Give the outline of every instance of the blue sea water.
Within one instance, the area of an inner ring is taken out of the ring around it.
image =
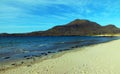
[[[36,36],[26,37],[28,36],[24,37],[17,37],[12,36],[8,37],[0,37],[0,61],[4,60],[7,57],[16,59],[14,58],[24,58],[26,56],[31,56],[35,55],[38,56],[42,55],[46,55],[50,53],[52,53],[68,50],[72,48],[81,47],[83,46],[95,44],[109,41],[117,39],[119,39],[119,37],[106,37],[90,36],[57,36],[51,37],[53,36],[46,37]]]

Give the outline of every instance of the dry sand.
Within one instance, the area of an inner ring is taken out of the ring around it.
[[[85,47],[81,48],[77,48],[76,50],[70,50],[72,51],[63,52],[66,54],[60,53],[57,54],[63,54],[61,55],[54,55],[54,58],[48,59],[38,63],[36,63],[28,67],[29,66],[24,66],[16,67],[16,68],[3,71],[0,72],[0,74],[120,74],[120,40],[117,40],[113,41],[106,43],[99,44]]]

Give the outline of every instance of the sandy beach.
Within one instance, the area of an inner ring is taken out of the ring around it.
[[[46,60],[41,61],[34,64],[32,64],[29,66],[22,66],[11,69],[6,70],[2,71],[0,71],[0,74],[120,74],[120,44],[120,40],[115,40],[110,42],[98,44],[84,47],[80,48],[77,48],[74,50],[67,51],[56,54],[52,57]]]

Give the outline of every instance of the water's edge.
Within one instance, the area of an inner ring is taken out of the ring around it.
[[[21,58],[13,60],[9,60],[10,57],[5,57],[5,61],[6,59],[7,61],[0,62],[0,71],[5,71],[3,70],[14,68],[14,67],[25,66],[25,65],[29,67],[30,66],[32,66],[30,65],[36,63],[34,62],[38,62],[51,58],[52,57],[53,58],[54,57],[55,59],[54,55],[56,55],[58,56],[56,57],[61,56],[61,52],[63,54],[66,52],[73,51],[71,50],[75,51],[72,49],[80,48],[88,46],[90,46],[103,43],[109,42],[115,40],[117,40],[119,38],[115,39],[103,42],[91,44],[86,45],[82,46],[75,46],[68,49],[62,50],[57,51],[59,52],[50,52],[50,51],[46,54],[47,53],[42,53],[42,55],[36,55],[24,56],[24,58]]]

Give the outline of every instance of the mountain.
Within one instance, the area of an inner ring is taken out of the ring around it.
[[[1,34],[1,36],[89,36],[93,35],[108,34],[118,34],[120,33],[120,29],[118,28],[114,25],[110,24],[106,26],[102,26],[99,24],[98,23],[87,20],[85,20],[77,19],[65,25],[56,26],[52,28],[45,31],[38,31],[29,33],[19,34],[8,34],[4,33],[6,34]]]

